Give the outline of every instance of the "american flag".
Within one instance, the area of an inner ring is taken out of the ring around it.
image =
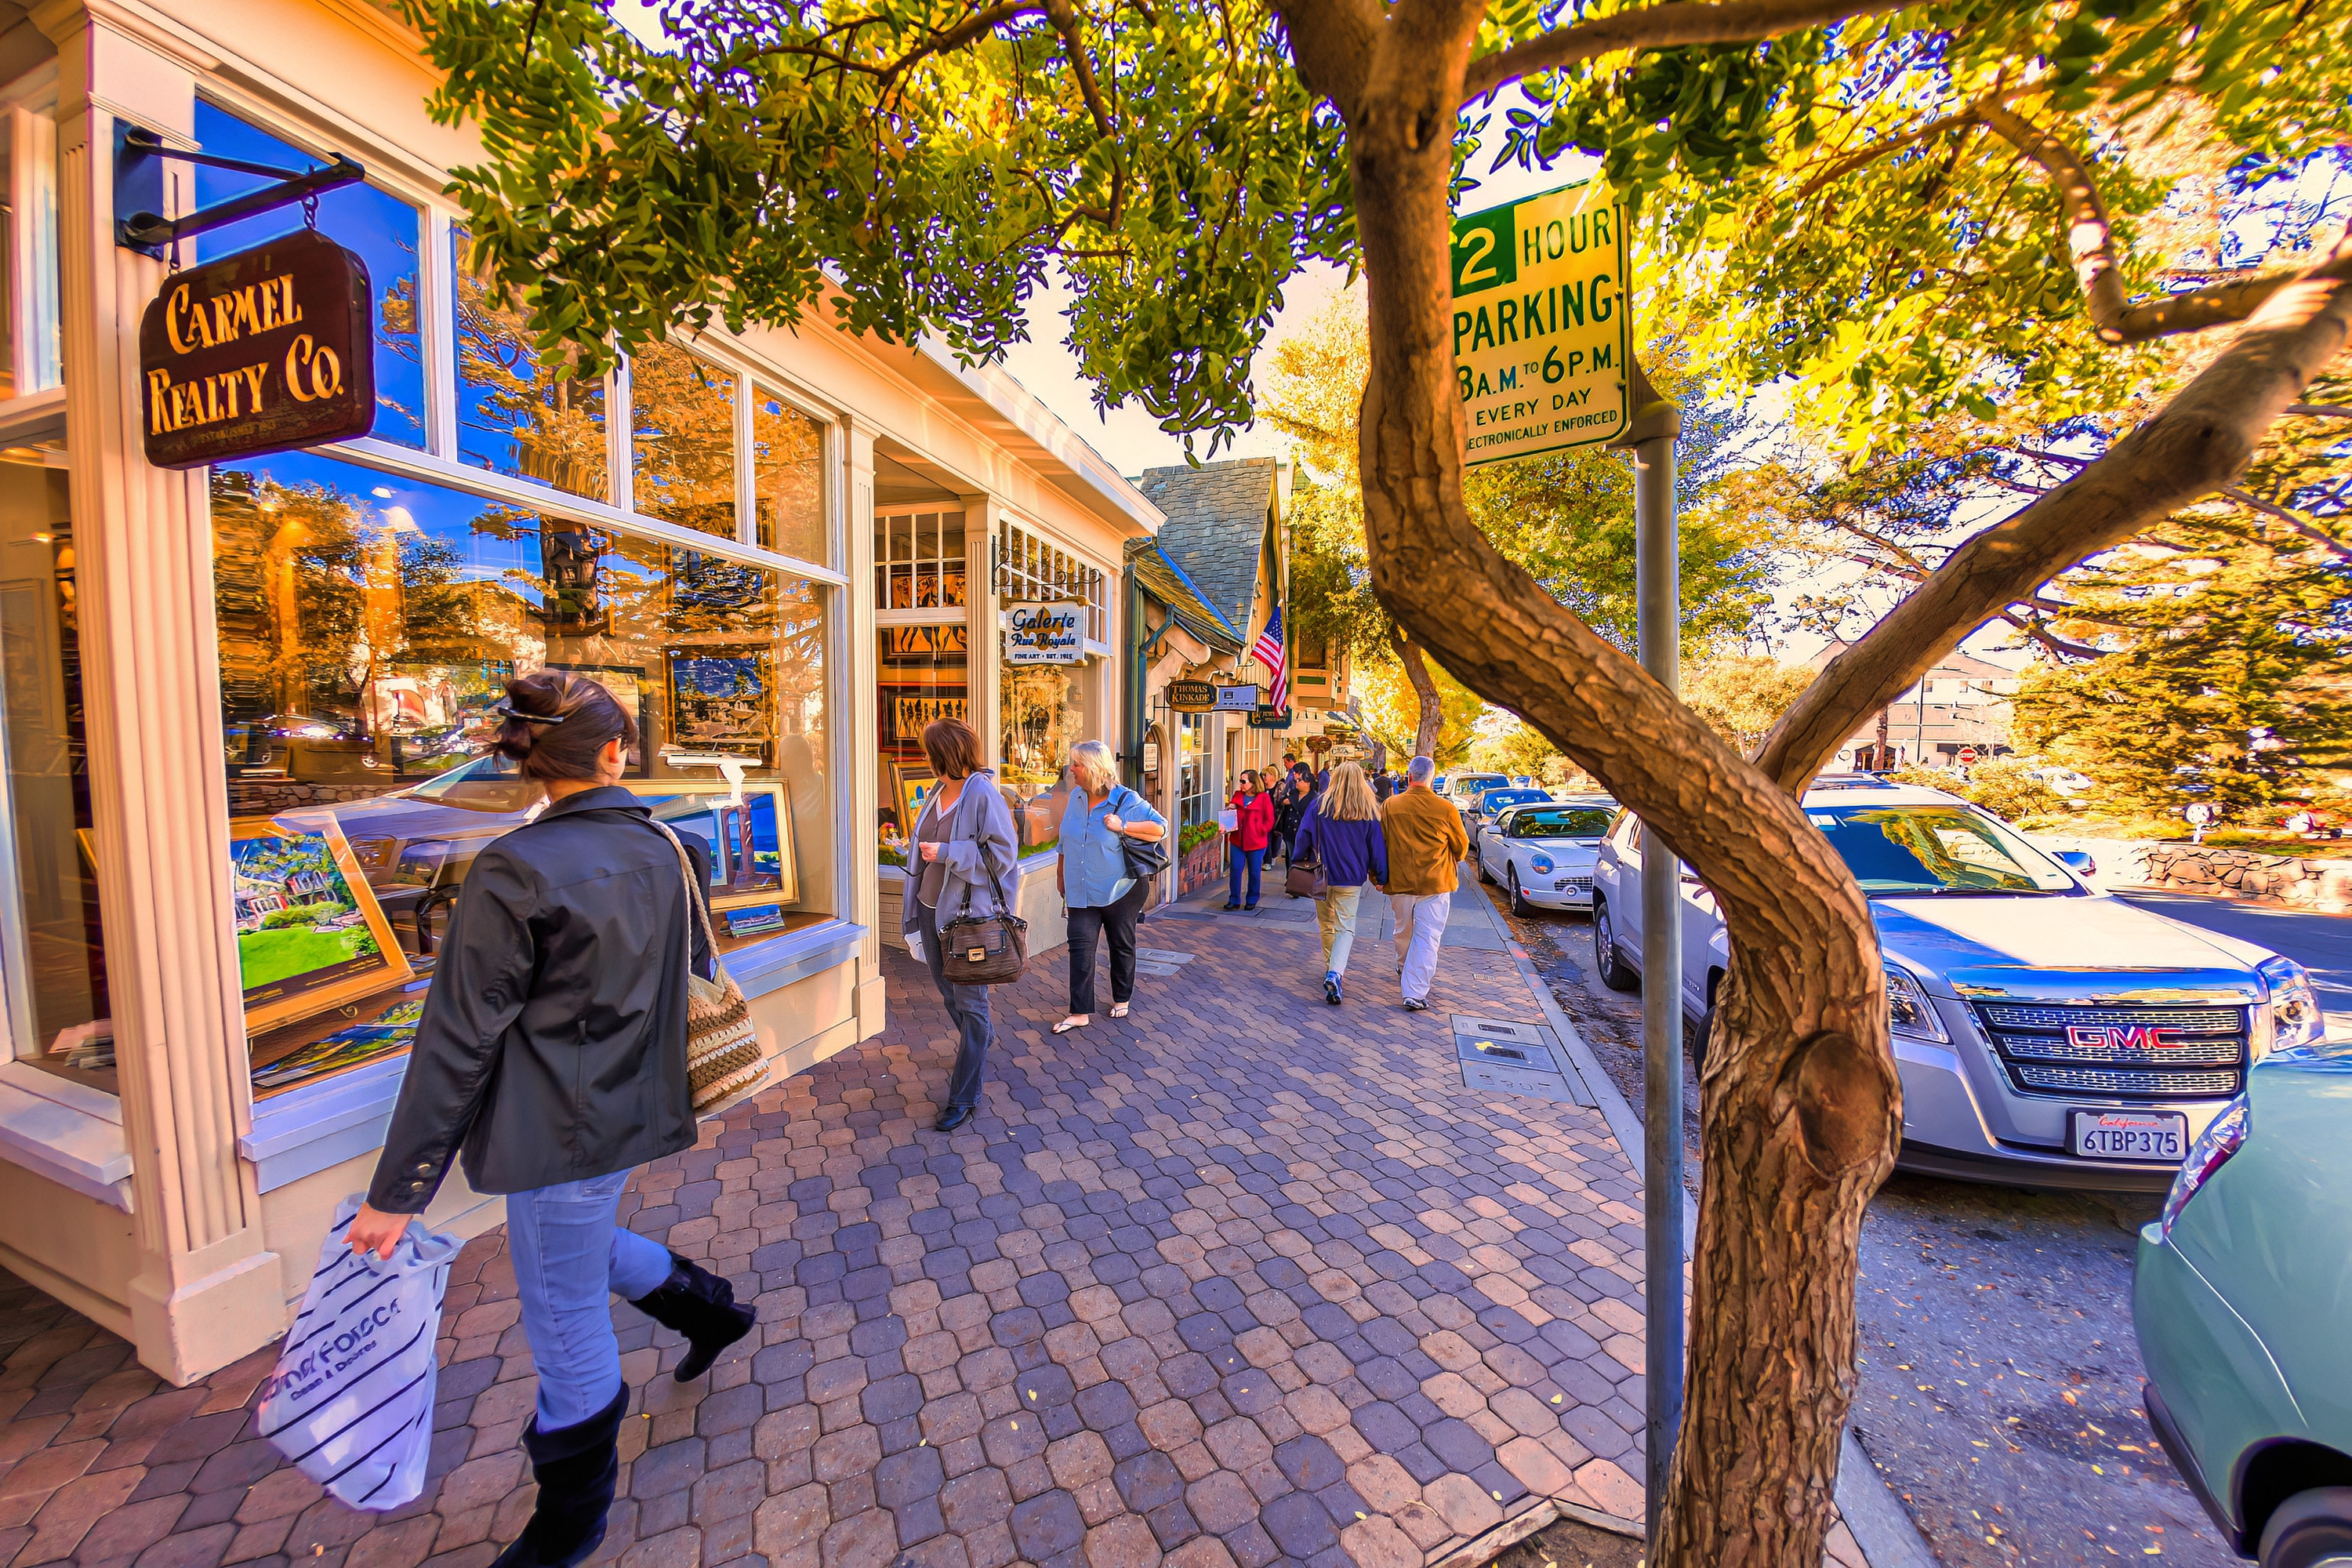
[[[1268,705],[1278,710],[1286,705],[1287,690],[1281,609],[1277,604],[1252,651],[1252,656],[1273,672],[1268,693]]]

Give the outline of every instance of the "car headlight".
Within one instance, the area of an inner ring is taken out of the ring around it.
[[[2264,960],[2257,968],[2268,985],[2272,1013],[2273,1049],[2284,1049],[2310,1043],[2322,1037],[2325,1022],[2308,972],[2302,965],[2283,956]]]
[[[2171,1228],[2189,1199],[2241,1148],[2250,1128],[2250,1113],[2247,1100],[2242,1096],[2231,1103],[2193,1143],[2161,1207],[2158,1222],[2159,1237],[2168,1240]]]
[[[1541,876],[1553,874],[1556,864],[1549,854],[1538,851],[1531,854],[1529,860],[1530,868],[1535,874]]]
[[[1887,963],[1885,971],[1890,1029],[1893,1034],[1946,1044],[1949,1040],[1929,997],[1918,979],[1906,970]]]

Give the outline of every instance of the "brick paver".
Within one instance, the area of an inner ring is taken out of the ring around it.
[[[707,1126],[700,1147],[646,1168],[623,1203],[627,1224],[731,1277],[761,1326],[695,1385],[669,1382],[677,1339],[616,1303],[636,1417],[625,1427],[623,1489],[599,1563],[627,1568],[940,1568],[1309,1565],[1419,1568],[1552,1495],[1622,1518],[1640,1514],[1640,1238],[1638,1186],[1597,1110],[1463,1089],[1446,1015],[1542,1018],[1506,952],[1448,949],[1429,1014],[1400,1011],[1388,944],[1360,942],[1347,1006],[1322,1004],[1316,936],[1277,896],[1256,920],[1176,910],[1146,923],[1146,944],[1196,954],[1175,976],[1142,980],[1136,1016],[1055,1038],[1066,973],[1057,952],[996,995],[997,1045],[982,1115],[954,1136],[930,1133],[954,1037],[924,974],[897,953],[886,961],[891,1027]],[[519,1438],[534,1385],[501,1231],[464,1249],[446,1301],[432,1481],[418,1502],[389,1515],[355,1515],[280,1465],[251,1423],[269,1351],[183,1391],[162,1386],[111,1334],[23,1286],[0,1296],[0,1563],[481,1568],[527,1518],[531,1493]]]

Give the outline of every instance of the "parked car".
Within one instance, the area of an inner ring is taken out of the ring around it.
[[[2232,1549],[2272,1568],[2352,1563],[2352,1354],[2343,1329],[2352,1311],[2352,1042],[2275,1051],[2249,1072],[2246,1092],[2203,1131],[2177,1177],[2158,1220],[2141,1228],[2132,1306],[2147,1380],[2143,1405],[2162,1447]]]
[[[1465,828],[1474,851],[1479,844],[1482,833],[1492,824],[1497,813],[1511,806],[1549,803],[1552,798],[1548,791],[1538,788],[1514,787],[1490,787],[1480,794],[1464,811]]]
[[[1945,792],[1853,775],[1822,780],[1803,796],[1804,810],[1850,867],[1869,900],[1885,964],[1892,1043],[1904,1089],[1903,1167],[1951,1176],[2053,1187],[2163,1191],[2189,1148],[2243,1088],[2246,1068],[2271,1050],[2315,1039],[2321,1026],[2315,994],[2303,966],[2251,943],[2170,921],[2094,889],[2089,856],[2044,853],[1997,818]],[[1593,920],[1597,968],[1606,984],[1631,990],[1641,972],[1640,823],[1624,813],[1596,857]],[[1678,897],[1683,934],[1682,1010],[1706,1031],[1729,953],[1725,927],[1712,895],[1685,870]]]
[[[1509,786],[1507,775],[1495,773],[1464,773],[1452,775],[1443,783],[1440,792],[1467,816],[1479,795],[1487,789]]]
[[[1591,901],[1593,861],[1616,814],[1616,804],[1605,797],[1580,797],[1570,802],[1543,802],[1505,806],[1488,827],[1474,851],[1483,880],[1502,883],[1510,894],[1512,913],[1525,917],[1538,908],[1588,909]]]

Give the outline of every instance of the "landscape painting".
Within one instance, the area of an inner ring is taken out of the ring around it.
[[[408,974],[409,966],[339,826],[326,814],[305,814],[305,820],[254,819],[232,825],[231,871],[240,979],[250,1028],[262,1028],[310,1014]]]

